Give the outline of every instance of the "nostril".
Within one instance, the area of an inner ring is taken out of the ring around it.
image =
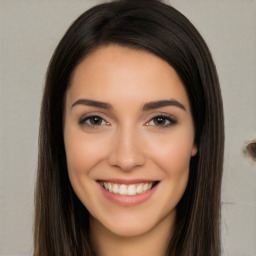
[[[245,151],[248,156],[253,160],[256,161],[256,140],[254,141],[252,141],[247,144]]]

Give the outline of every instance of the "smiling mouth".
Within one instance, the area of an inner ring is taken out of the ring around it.
[[[99,181],[100,185],[106,190],[111,193],[126,196],[132,196],[142,194],[150,190],[154,187],[159,183],[159,181],[149,182],[145,182],[133,184],[125,185],[127,184],[121,184],[109,182]]]

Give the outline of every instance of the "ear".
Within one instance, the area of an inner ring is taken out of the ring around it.
[[[191,155],[192,157],[196,155],[198,151],[198,148],[196,143],[194,143],[192,149]]]

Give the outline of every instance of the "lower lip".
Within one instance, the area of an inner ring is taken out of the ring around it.
[[[158,186],[158,184],[151,189],[141,194],[130,196],[126,196],[109,192],[105,189],[98,183],[101,191],[106,198],[113,202],[123,206],[134,206],[142,203],[148,200],[155,192]]]

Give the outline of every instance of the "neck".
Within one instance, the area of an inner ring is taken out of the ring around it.
[[[122,256],[129,256],[133,255],[146,256],[165,256],[168,243],[170,240],[173,228],[175,216],[169,216],[164,219],[158,225],[142,235],[125,237],[114,233],[107,229],[97,220],[91,217],[90,219],[91,241],[97,256],[111,256],[115,255]]]

